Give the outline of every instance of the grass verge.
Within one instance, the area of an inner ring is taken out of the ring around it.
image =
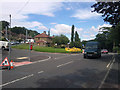
[[[49,47],[45,47],[35,46],[34,44],[33,49],[35,51],[44,52],[57,53],[71,53],[67,51],[66,52],[64,48],[57,48]],[[12,48],[21,49],[29,49],[29,44],[19,44],[21,45],[12,46]]]

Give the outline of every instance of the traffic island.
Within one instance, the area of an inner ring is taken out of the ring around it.
[[[47,56],[40,55],[38,56],[32,56],[29,61],[29,57],[23,57],[17,58],[13,60],[13,66],[16,67],[24,65],[31,64],[35,62],[45,60],[45,59],[49,59],[49,57]]]

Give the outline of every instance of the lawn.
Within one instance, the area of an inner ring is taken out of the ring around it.
[[[34,44],[33,49],[34,51],[45,52],[58,53],[69,53],[67,50],[66,52],[64,48],[57,48],[49,47],[45,47],[35,46]],[[21,45],[12,46],[12,48],[21,49],[29,49],[29,44],[19,44]]]

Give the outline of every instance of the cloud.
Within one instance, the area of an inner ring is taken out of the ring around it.
[[[71,26],[64,24],[57,24],[57,26],[56,24],[54,28],[51,28],[51,33],[54,34],[58,35],[63,34],[71,34]],[[75,32],[76,30],[79,34],[83,29],[81,28],[76,28],[75,26]]]
[[[38,31],[41,30],[48,30],[48,28],[41,23],[36,21],[30,22],[27,21],[23,22],[16,21],[12,21],[12,27],[18,26],[19,27],[26,27],[28,29],[33,29]]]
[[[96,29],[95,26],[92,26],[90,29],[91,31],[98,32],[100,31],[100,28],[105,27],[111,27],[113,25],[108,24],[104,24],[102,25],[98,25],[98,27]]]
[[[16,2],[13,0],[13,2],[10,2],[6,0],[7,1],[2,2],[2,4],[1,9],[2,7],[0,14],[0,21],[4,20],[9,22],[9,17],[10,13],[12,17],[11,16],[12,22],[12,27],[17,26],[25,27],[31,29],[47,30],[48,30],[47,27],[46,27],[41,23],[36,21],[32,21],[32,22],[27,21],[29,18],[29,14],[45,15],[46,16],[53,17],[55,16],[54,12],[57,12],[55,11],[60,10],[63,4],[60,2],[41,2],[37,1],[39,2],[34,2],[34,0],[31,0],[27,3],[26,3],[28,0],[21,2]]]
[[[97,27],[93,26],[92,26],[86,30],[85,29],[83,33],[82,31],[81,37],[82,35],[82,40],[89,40],[94,39],[97,34],[99,33],[99,29],[102,27],[109,27],[113,26],[108,24],[104,24],[102,25],[98,25]]]
[[[91,40],[95,38],[95,35],[93,34],[89,34],[91,35],[88,34],[86,35],[82,35],[82,40]]]
[[[71,8],[66,8],[66,10],[71,10]]]
[[[28,18],[27,15],[30,14],[47,15],[46,16],[54,17],[55,16],[54,13],[55,12],[60,9],[61,9],[61,8],[63,4],[59,2],[29,2],[27,5],[26,2],[18,2],[20,3],[16,2],[3,2],[2,5],[2,16],[3,16],[2,18],[5,18],[6,16],[4,17],[4,15],[6,15],[13,14],[11,15],[15,18],[13,19],[23,19]]]
[[[96,0],[32,0],[34,1],[30,1],[33,2],[96,2]],[[9,2],[23,2],[28,0],[9,0]],[[4,0],[1,2],[8,2],[8,0]]]
[[[78,9],[80,10],[76,10],[75,13],[70,17],[74,17],[80,19],[89,19],[94,18],[99,16],[101,15],[95,12],[90,12],[93,10],[89,9]]]

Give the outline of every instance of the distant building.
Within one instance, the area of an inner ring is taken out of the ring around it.
[[[52,42],[52,38],[54,38],[46,34],[46,31],[44,31],[44,32],[40,34],[35,36],[34,38],[36,43],[37,43],[37,45],[43,46],[47,46],[51,44]]]
[[[34,43],[34,39],[26,39],[26,43]]]

